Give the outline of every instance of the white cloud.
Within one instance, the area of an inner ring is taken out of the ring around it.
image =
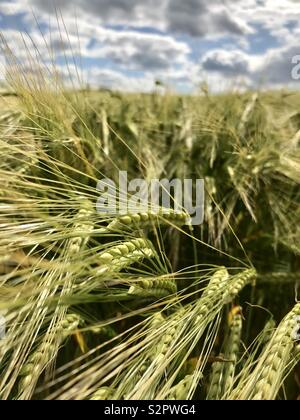
[[[263,81],[266,85],[271,86],[280,86],[289,85],[292,87],[296,87],[300,88],[300,83],[293,80],[291,75],[294,64],[292,64],[292,57],[300,54],[300,50],[299,43],[294,39],[290,44],[283,47],[270,50],[265,56],[263,60],[260,61],[256,67],[254,75],[255,75],[256,80]]]
[[[71,2],[68,0],[55,0],[55,2],[47,0],[14,0],[20,10],[28,11],[31,6],[35,12],[45,17],[51,14],[55,15],[57,11],[63,15],[77,15],[82,20],[99,24],[122,25],[126,25],[137,28],[144,27],[150,27],[169,32],[187,34],[191,36],[202,37],[208,35],[218,35],[226,33],[236,35],[242,35],[251,32],[251,28],[245,18],[241,18],[238,14],[234,13],[234,9],[230,7],[228,1],[221,5],[219,0],[184,0],[149,0],[145,1],[137,0],[74,0]],[[10,9],[6,4],[5,9]]]
[[[209,34],[220,34],[227,33],[235,35],[239,35],[251,32],[251,30],[249,26],[239,18],[229,13],[227,8],[218,1],[214,0],[208,2],[205,0],[172,0],[174,1],[169,1],[166,16],[166,21],[167,27],[171,32],[188,34],[192,36],[205,36]]]
[[[79,55],[83,57],[92,58],[103,58],[108,59],[127,70],[140,70],[150,72],[160,72],[176,66],[181,66],[187,62],[190,49],[186,43],[177,41],[169,36],[150,34],[142,34],[132,31],[119,31],[99,27],[94,30],[93,26],[87,24],[82,27],[79,40],[75,30],[77,28],[68,27],[68,33],[61,32],[56,28],[50,30],[42,35],[37,29],[31,29],[30,36],[24,33],[22,35],[15,30],[4,30],[3,34],[11,49],[16,55],[18,59],[23,61],[28,59],[30,55],[38,56],[40,60],[46,58],[49,62],[52,57],[67,56],[71,61],[73,56]],[[91,38],[94,42],[90,45]]]
[[[88,52],[93,56],[104,57],[108,58],[128,69],[135,69],[147,71],[161,71],[169,68],[175,65],[184,63],[189,52],[189,47],[184,43],[175,41],[172,37],[153,35],[141,35],[134,33],[115,33],[111,38],[111,33],[106,35],[101,43],[97,39],[97,46]]]
[[[78,55],[79,45],[83,61],[93,60],[87,65],[91,70],[84,70],[84,75],[94,84],[102,82],[105,86],[150,90],[154,85],[154,80],[159,79],[173,86],[191,89],[205,78],[215,85],[228,86],[238,79],[242,79],[247,86],[254,86],[262,81],[271,86],[279,86],[291,82],[291,56],[300,53],[296,42],[300,34],[300,10],[298,1],[288,0],[215,0],[155,0],[142,1],[136,0],[56,0],[12,0],[12,2],[0,1],[0,12],[11,20],[15,13],[23,13],[22,20],[35,44],[26,48],[22,39],[14,29],[5,29],[4,34],[18,58],[27,68],[33,56],[37,61],[43,59],[49,63],[52,55],[60,56],[60,67],[66,76],[61,58],[65,56],[72,62],[72,55]],[[204,40],[219,44],[219,48],[207,46],[206,52],[199,59],[193,49]],[[256,45],[250,35],[255,34],[257,39],[261,36],[261,46],[266,52],[255,53]],[[105,62],[104,69],[95,69],[100,59]],[[43,37],[36,25],[35,16],[43,29]],[[58,17],[53,12],[53,4],[57,5]],[[34,7],[35,17],[32,15],[30,7]],[[30,39],[23,32],[23,38]],[[143,30],[153,28],[150,32]],[[63,18],[61,22],[60,10]]]
[[[30,5],[38,12],[44,13],[46,15],[55,14],[57,10],[64,15],[77,15],[80,19],[89,21],[93,20],[103,24],[117,24],[132,25],[136,27],[148,26],[162,28],[163,20],[164,10],[169,0],[147,0],[147,2],[136,0],[74,0],[71,2],[68,0],[55,0],[55,2],[46,0],[22,0]]]
[[[0,12],[5,15],[13,15],[17,13],[22,13],[26,12],[26,4],[25,5],[23,1],[23,5],[21,1],[1,1],[0,4]],[[25,3],[26,3],[26,0],[25,1]]]
[[[249,56],[241,51],[237,50],[225,51],[227,50],[216,49],[218,50],[212,50],[205,54],[201,61],[202,68],[207,71],[222,73],[223,75],[231,77],[237,75],[244,75],[246,76],[249,72]]]
[[[240,50],[212,50],[205,54],[200,63],[200,67],[206,76],[213,76],[225,78],[229,81],[233,81],[238,77],[245,82],[247,86],[257,87],[272,88],[287,86],[294,88],[300,88],[300,82],[293,80],[291,74],[293,66],[292,61],[292,57],[300,54],[300,49],[297,41],[293,40],[291,43],[283,47],[269,49],[267,53],[260,55],[248,54]]]
[[[289,24],[293,22],[296,28],[300,26],[300,9],[298,0],[262,0],[258,1],[252,0],[245,0],[243,1],[232,2],[232,7],[236,16],[237,16],[243,21],[245,21],[254,25],[259,25],[268,31],[270,35],[277,39],[280,44],[285,44],[293,33],[293,29],[289,28]]]
[[[84,76],[85,80],[88,80],[90,86],[95,87],[99,87],[99,86],[120,91],[139,92],[150,92],[154,90],[155,84],[155,79],[147,76],[133,78],[116,71],[107,69],[101,69],[94,67],[86,70]]]

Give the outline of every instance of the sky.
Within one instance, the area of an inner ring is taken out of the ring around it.
[[[33,57],[47,66],[54,61],[59,73],[67,80],[71,74],[72,79],[91,86],[109,88],[125,91],[153,91],[157,80],[173,90],[184,93],[193,92],[206,83],[211,91],[220,91],[231,89],[299,87],[300,81],[292,77],[293,57],[300,55],[300,0],[85,0],[0,0],[0,30],[9,46],[24,68],[32,71]]]

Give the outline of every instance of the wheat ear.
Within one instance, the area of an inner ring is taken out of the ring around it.
[[[225,342],[224,351],[225,360],[229,360],[224,365],[223,393],[227,392],[233,387],[234,377],[240,349],[242,328],[242,322],[241,307],[236,307],[231,310],[229,317],[229,331],[228,336]]]
[[[214,400],[218,400],[227,392],[232,388],[240,346],[242,326],[241,307],[234,307],[230,312],[228,317],[229,331],[224,343],[224,349],[221,357],[224,358],[224,362],[217,361],[212,364],[212,372],[210,378],[210,386],[208,392],[207,399]]]
[[[220,267],[213,275],[208,285],[204,291],[197,305],[198,311],[198,316],[195,322],[198,323],[211,312],[216,304],[217,303],[223,304],[231,302],[245,286],[256,279],[257,275],[255,269],[248,269],[230,278],[227,271],[224,267]]]
[[[109,232],[124,232],[124,231],[141,229],[151,227],[156,224],[163,225],[177,225],[175,226],[191,225],[191,218],[186,212],[182,211],[176,211],[172,209],[164,209],[160,208],[157,212],[153,211],[150,211],[142,213],[130,214],[119,217],[115,219],[107,226],[106,230]]]
[[[209,400],[218,400],[220,399],[222,395],[223,373],[224,363],[219,361],[217,361],[212,364],[212,368],[211,373],[209,379],[209,384],[206,399]],[[223,355],[219,355],[222,356],[223,358]]]
[[[88,243],[89,237],[92,232],[94,228],[92,221],[92,217],[94,213],[93,205],[89,200],[84,197],[80,199],[80,209],[75,217],[73,229],[76,236],[68,240],[67,247],[68,252],[75,255]]]
[[[140,238],[138,238],[109,248],[99,255],[99,260],[102,265],[96,270],[97,274],[102,274],[108,272],[118,272],[123,269],[129,266],[146,258],[151,258],[156,255],[152,245],[150,241]]]
[[[256,93],[254,93],[251,98],[243,112],[240,121],[238,128],[238,130],[239,134],[244,135],[245,133],[245,127],[250,116],[257,103],[258,99],[258,94]]]
[[[128,292],[129,295],[137,296],[142,297],[154,297],[158,298],[166,296],[171,294],[175,294],[177,292],[177,288],[176,284],[174,280],[169,278],[163,278],[159,279],[152,280],[144,279],[140,279],[136,284],[131,286]]]
[[[261,283],[272,283],[277,285],[281,283],[285,284],[292,283],[300,284],[300,274],[299,270],[294,272],[272,272],[260,274],[258,280]]]
[[[194,379],[194,375],[186,375],[181,381],[170,389],[168,396],[168,400],[186,400],[192,383]]]
[[[161,312],[157,312],[152,315],[152,316],[150,320],[149,327],[148,327],[150,331],[154,330],[154,331],[161,326],[164,321],[165,323],[165,318]],[[147,369],[149,366],[153,358],[153,353],[150,357],[145,360],[143,364],[139,366],[137,372],[135,376],[135,378],[137,381],[141,379],[141,377]],[[154,351],[155,353],[155,348]]]
[[[103,387],[99,389],[94,393],[92,395],[89,399],[90,400],[96,400],[94,401],[106,400],[111,399],[113,392],[113,391],[111,388],[107,387]]]
[[[40,375],[52,359],[58,348],[69,335],[77,329],[82,319],[76,314],[67,314],[64,319],[61,320],[57,328],[55,340],[52,342],[48,341],[42,342],[35,352],[30,355],[27,361],[23,366],[20,372],[20,378],[18,386],[20,395],[25,391],[27,387],[34,387]]]
[[[286,315],[272,335],[271,339],[261,355],[258,363],[253,372],[252,372],[241,390],[237,389],[233,396],[236,399],[265,400],[274,400],[276,397],[280,388],[287,368],[291,369],[291,363],[293,364],[295,360],[293,356],[293,352],[295,341],[295,332],[299,326],[300,307],[300,303],[297,303],[291,312]]]
[[[197,337],[200,338],[210,320],[212,320],[223,305],[233,299],[245,285],[252,281],[256,277],[256,273],[254,269],[246,270],[239,274],[230,278],[227,271],[224,267],[220,267],[213,275],[210,280],[201,297],[195,306],[196,313],[198,314],[193,323],[197,330]],[[180,326],[180,322],[176,323],[176,318],[182,319],[182,310],[179,310],[175,315],[171,317],[174,327],[170,328],[161,340],[158,346],[157,352],[160,356],[163,359],[168,350],[170,345],[176,336],[177,330]]]
[[[112,339],[116,337],[118,335],[114,328],[112,326],[108,325],[103,325],[105,326],[95,326],[90,328],[90,331],[95,334],[99,334],[99,335],[103,336],[108,339]]]
[[[215,272],[211,278],[201,297],[195,307],[197,315],[196,319],[193,322],[196,328],[199,329],[196,336],[200,339],[210,319],[213,319],[215,315],[219,310],[216,305],[220,304],[221,306],[235,297],[243,287],[256,277],[256,273],[255,270],[246,270],[230,279],[227,270],[223,267]],[[153,360],[159,361],[164,360],[172,342],[173,342],[178,333],[178,331],[181,327],[181,323],[180,321],[183,315],[182,309],[172,316],[170,317],[173,326],[161,337],[159,342],[155,348]],[[175,321],[178,317],[178,322]]]
[[[264,348],[269,342],[272,337],[276,324],[275,320],[272,318],[268,320],[265,325],[262,332],[262,336],[261,347]]]

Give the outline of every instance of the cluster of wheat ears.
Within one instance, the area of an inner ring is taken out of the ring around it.
[[[95,92],[64,88],[55,72],[35,67],[35,73],[30,76],[12,54],[6,54],[11,70],[8,75],[13,94],[1,97],[0,136],[0,314],[5,323],[5,333],[0,340],[0,399],[74,399],[83,400],[130,399],[298,399],[300,378],[296,367],[300,357],[298,337],[300,309],[297,296],[300,274],[300,188],[300,136],[299,95],[291,93],[231,94],[215,96],[203,92],[191,97],[181,97],[175,94],[123,95],[107,91]],[[186,213],[130,214],[117,218],[96,213],[97,181],[105,176],[117,180],[119,170],[126,170],[132,178],[154,179],[169,178],[200,178],[206,180],[205,222],[191,231],[186,224]]]

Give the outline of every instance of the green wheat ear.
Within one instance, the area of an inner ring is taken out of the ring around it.
[[[264,347],[267,345],[272,337],[273,334],[276,327],[276,323],[274,319],[272,318],[268,320],[265,325],[262,334],[262,341],[261,346]]]
[[[65,315],[65,318],[60,321],[56,331],[56,335],[52,341],[43,341],[40,345],[29,357],[23,366],[20,372],[20,379],[18,385],[19,394],[21,400],[30,388],[34,388],[41,374],[57,352],[60,346],[71,334],[75,332],[81,322],[81,317],[76,314],[70,314]]]
[[[223,375],[224,367],[224,363],[220,361],[215,361],[212,365],[211,371],[209,379],[209,384],[206,399],[211,400],[219,400],[222,396],[223,381],[224,381]],[[223,354],[219,356],[223,357]]]
[[[191,225],[191,221],[190,217],[186,212],[182,211],[175,211],[172,209],[159,209],[159,212],[150,211],[142,213],[131,214],[125,215],[115,219],[107,226],[106,230],[109,232],[122,232],[130,230],[134,230],[148,228],[157,225],[161,226],[164,225],[174,225],[176,226]]]
[[[98,401],[103,400],[107,400],[112,399],[112,398],[114,391],[112,388],[108,387],[104,387],[100,388],[94,393],[92,395],[89,399],[90,400]]]
[[[186,375],[181,381],[170,389],[167,400],[186,400],[192,383],[194,379],[194,375]]]
[[[93,221],[94,211],[93,204],[89,200],[84,197],[80,197],[78,201],[79,201],[79,206],[80,208],[74,219],[74,225],[73,229],[75,237],[69,239],[67,245],[67,252],[71,252],[71,255],[75,255],[88,243],[90,235],[91,235],[94,229]]]
[[[175,294],[177,291],[177,287],[175,281],[171,279],[167,278],[160,278],[153,280],[143,279],[139,279],[137,283],[131,286],[128,292],[129,295],[137,296],[142,297],[155,297],[157,298],[164,297],[171,294]]]
[[[138,238],[130,241],[123,242],[122,244],[111,247],[106,249],[103,253],[99,254],[99,259],[101,266],[96,269],[96,275],[100,275],[105,273],[112,272],[110,273],[118,272],[127,267],[146,258],[152,258],[156,256],[154,249],[150,241],[142,238]]]
[[[256,280],[257,274],[254,269],[248,269],[230,278],[226,269],[223,267],[217,270],[213,275],[209,283],[205,289],[197,305],[198,309],[198,316],[195,323],[201,322],[201,321],[213,308],[216,302],[223,304],[231,302],[245,286]]]
[[[218,361],[214,362],[212,366],[212,372],[210,378],[210,384],[207,395],[207,399],[218,400],[232,388],[234,381],[236,367],[241,343],[242,322],[241,307],[235,307],[230,311],[228,319],[229,329],[224,344],[222,355],[220,357],[224,358],[224,362]]]
[[[223,377],[224,384],[223,393],[228,392],[233,386],[236,367],[239,355],[240,347],[241,343],[242,323],[241,307],[237,307],[232,309],[229,315],[229,331],[228,336],[225,342],[224,349],[224,355],[228,363],[225,363],[224,370],[224,379]]]
[[[294,333],[299,325],[298,317],[300,316],[300,303],[297,303],[281,322],[273,334],[269,342],[264,349],[253,372],[249,375],[245,383],[241,384],[241,388],[238,386],[232,393],[232,399],[263,400],[274,400],[276,397],[281,386],[286,371],[291,369],[296,362],[293,352],[295,341]]]

